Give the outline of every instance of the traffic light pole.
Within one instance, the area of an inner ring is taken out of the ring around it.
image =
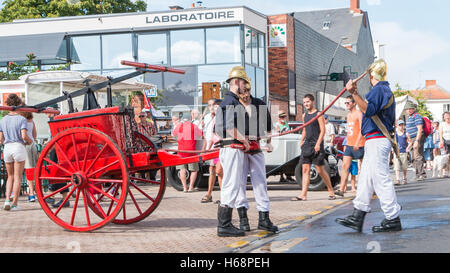
[[[322,110],[324,110],[325,104],[324,102],[325,100],[326,89],[329,75],[331,68],[332,65],[338,50],[342,42],[342,41],[348,39],[345,37],[341,37],[341,38],[335,50],[329,65],[328,70],[326,76],[327,81],[326,79],[325,81],[323,94],[322,103]]]

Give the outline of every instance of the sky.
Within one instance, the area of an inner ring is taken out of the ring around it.
[[[360,0],[361,9],[368,12],[373,40],[383,44],[381,54],[388,64],[388,78],[392,87],[397,83],[404,89],[420,89],[425,87],[425,80],[436,80],[438,85],[450,92],[450,21],[448,12],[450,11],[450,0]],[[244,0],[230,0],[226,1],[208,0],[202,0],[204,7],[246,6],[267,15],[300,11],[340,8],[350,7],[350,0],[284,0],[268,1],[254,0],[250,1]],[[147,0],[148,11],[158,11],[167,10],[168,6],[177,5],[187,8],[194,1],[184,0]]]
[[[368,12],[373,40],[383,44],[381,54],[388,64],[388,79],[393,87],[397,83],[404,89],[417,89],[424,88],[426,80],[436,80],[438,85],[450,92],[450,21],[449,16],[450,0],[360,0],[361,9]],[[202,5],[209,8],[243,5],[267,15],[300,11],[340,8],[350,7],[350,0],[279,0],[273,1],[251,0],[229,0],[225,1],[211,0],[203,0]],[[169,6],[178,5],[187,8],[191,6],[192,0],[145,0],[148,5],[148,11],[166,11]]]

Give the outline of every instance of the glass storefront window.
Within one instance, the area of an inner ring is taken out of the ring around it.
[[[220,84],[220,98],[223,98],[225,94],[229,89],[229,85],[226,82],[229,72],[234,66],[241,65],[238,63],[234,64],[224,65],[214,65],[198,66],[198,85],[201,89],[200,96],[203,92],[207,92],[206,90],[202,90],[204,83],[213,83],[215,82]],[[219,97],[215,97],[215,99],[219,99]]]
[[[92,70],[101,69],[100,56],[100,35],[95,35],[93,36],[86,36],[72,37],[71,40],[72,45],[71,56],[72,60],[78,59],[80,63],[71,65],[71,70]]]
[[[252,31],[251,48],[252,46],[252,64],[258,64],[258,36],[256,31]]]
[[[167,33],[159,33],[157,34],[138,34],[138,58],[139,62],[142,62],[152,64],[167,64]]]
[[[256,97],[256,83],[255,79],[256,79],[255,71],[255,67],[248,65],[246,65],[245,68],[246,72],[248,76],[251,80],[251,95],[255,97]]]
[[[245,27],[244,31],[244,35],[245,59],[245,63],[251,63],[251,53],[252,35],[252,30],[247,27]]]
[[[190,30],[179,30],[170,32],[171,47],[170,51],[171,57],[171,65],[174,66],[183,65],[200,64],[204,64],[205,62],[204,33],[204,29],[194,29]]]
[[[131,34],[116,34],[112,35],[102,35],[102,43],[103,65],[103,69],[123,68],[127,67],[120,64],[121,60],[125,60],[134,61],[132,53],[132,41]]]
[[[265,75],[264,70],[260,68],[256,68],[256,79],[255,77],[256,84],[255,88],[256,92],[256,97],[261,99],[265,100],[266,93],[265,88]]]
[[[165,106],[174,105],[198,105],[199,100],[197,84],[197,66],[191,66],[189,67],[176,67],[180,69],[185,70],[185,74],[163,73],[147,73],[144,80],[148,83],[156,84],[159,91],[160,90],[164,90],[160,93],[162,94],[162,99],[161,104]]]
[[[265,39],[265,35],[263,34],[258,34],[258,38],[259,42],[258,45],[259,63],[258,61],[259,67],[265,68],[265,46],[266,44]]]
[[[207,59],[207,63],[220,63],[241,62],[240,42],[239,35],[240,32],[238,27],[224,27],[222,28],[210,28],[206,29],[206,41]]]

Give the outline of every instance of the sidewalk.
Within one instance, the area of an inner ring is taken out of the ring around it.
[[[221,238],[216,235],[217,229],[217,204],[211,203],[203,204],[199,202],[206,192],[202,191],[191,193],[185,193],[177,191],[168,185],[160,206],[151,215],[142,221],[131,225],[116,225],[111,223],[93,232],[85,233],[71,232],[65,230],[50,220],[41,208],[39,203],[26,203],[26,197],[21,197],[19,205],[24,209],[16,212],[0,210],[0,233],[3,237],[0,241],[0,252],[44,252],[65,253],[69,252],[96,253],[148,253],[152,252],[163,253],[231,252],[240,247],[247,245],[252,241],[268,236],[267,232],[253,230],[257,227],[258,216],[252,190],[248,190],[247,194],[250,205],[248,213],[252,230],[244,237]],[[345,199],[328,200],[328,192],[308,192],[308,202],[294,202],[289,199],[299,194],[299,187],[294,184],[285,185],[273,183],[269,185],[269,195],[271,202],[270,218],[282,230],[288,228],[292,224],[318,214],[349,201],[352,196],[349,192]],[[239,226],[237,211],[233,212],[234,225]],[[219,198],[219,190],[213,192],[213,201]],[[4,198],[0,200],[2,207],[4,202]]]

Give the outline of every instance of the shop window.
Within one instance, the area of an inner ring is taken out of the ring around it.
[[[168,105],[185,105],[190,106],[199,104],[199,100],[197,82],[197,66],[191,66],[187,67],[177,67],[180,69],[184,70],[186,74],[164,73],[147,73],[145,76],[145,82],[157,85],[158,90],[161,90],[161,102],[159,105],[167,106]]]
[[[138,58],[139,62],[142,62],[152,64],[167,64],[168,57],[167,56],[167,33],[159,33],[157,34],[138,34]]]
[[[450,110],[450,104],[444,104],[443,107],[443,111],[445,112],[449,112]]]
[[[252,49],[252,64],[258,64],[258,36],[256,31],[252,31],[251,47]]]
[[[259,63],[258,61],[259,67],[265,68],[265,46],[266,44],[265,39],[265,35],[263,34],[258,34],[258,41],[259,39],[258,45],[258,49]]]
[[[132,54],[132,41],[131,34],[115,34],[113,35],[102,35],[102,43],[103,65],[103,69],[123,68],[127,67],[120,64],[121,60],[135,61]]]
[[[220,96],[215,95],[218,93],[213,92],[215,99],[219,99],[223,98],[225,94],[229,89],[229,85],[226,81],[230,70],[235,66],[240,65],[239,62],[235,64],[225,65],[214,65],[198,66],[198,84],[199,88],[201,88],[199,96],[202,96],[202,101],[203,103],[205,100],[203,96],[207,96],[211,97],[211,94],[208,94],[209,83],[219,85],[214,88],[217,88],[220,94]]]
[[[248,76],[251,80],[251,92],[252,96],[256,97],[256,82],[255,67],[248,65],[246,65],[245,69]]]
[[[244,36],[245,58],[245,63],[251,63],[251,59],[252,55],[251,56],[252,44],[252,30],[246,27],[245,26],[244,32]]]
[[[73,60],[78,59],[79,63],[71,65],[71,70],[92,70],[101,69],[100,44],[100,35],[95,35],[93,36],[80,36],[71,38],[71,59]]]
[[[210,28],[206,29],[206,41],[207,63],[223,63],[240,62],[241,60],[240,44],[239,33],[239,27],[224,27],[222,28]]]
[[[265,74],[264,70],[260,68],[256,68],[256,75],[255,80],[256,86],[254,87],[256,92],[256,97],[261,99],[265,100],[266,93],[265,82]]]
[[[179,30],[170,32],[171,50],[170,52],[171,56],[171,65],[174,66],[180,65],[205,64],[205,57],[204,38],[205,34],[204,29],[194,29],[192,30]]]

